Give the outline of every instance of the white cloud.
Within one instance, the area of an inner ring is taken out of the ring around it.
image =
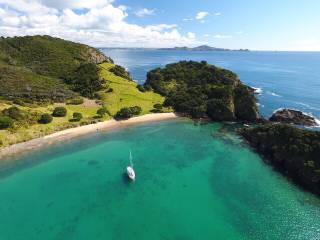
[[[197,21],[198,20],[201,20],[208,16],[210,14],[208,12],[202,11],[203,12],[198,12],[196,16]]]
[[[0,36],[42,35],[46,34],[99,47],[110,47],[115,46],[124,47],[167,47],[183,45],[193,45],[199,43],[193,33],[181,34],[177,29],[177,25],[173,24],[161,24],[144,26],[128,23],[127,18],[128,14],[125,7],[121,6],[116,7],[112,2],[107,0],[96,0],[90,1],[78,0],[64,1],[60,0],[56,1],[52,0],[0,0]],[[85,9],[82,11],[77,11],[74,9]]]
[[[214,13],[215,16],[219,16],[223,15],[219,12]]]
[[[218,34],[214,35],[214,38],[219,39],[229,39],[233,37],[232,35],[225,35]]]
[[[187,21],[193,21],[193,18],[183,18],[182,20],[186,22]]]
[[[135,15],[139,17],[143,17],[153,15],[155,11],[154,9],[150,9],[144,8],[140,10],[136,12],[135,11]]]
[[[191,32],[188,32],[187,34],[188,38],[193,39],[197,38],[196,37],[195,33]]]
[[[210,37],[210,34],[205,34],[202,36],[206,37]]]

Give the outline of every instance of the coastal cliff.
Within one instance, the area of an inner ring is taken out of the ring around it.
[[[167,65],[163,68],[158,68],[148,72],[146,81],[144,85],[145,89],[151,89],[166,97],[164,105],[171,106],[177,112],[185,114],[194,118],[199,118],[209,116],[212,120],[221,121],[255,121],[260,118],[254,94],[249,87],[243,84],[234,72],[214,66],[209,64],[205,61],[200,62],[188,61],[182,61],[177,63]]]
[[[242,135],[257,152],[263,155],[267,161],[282,173],[289,177],[300,186],[316,194],[320,195],[320,132],[312,131],[301,129],[285,124],[267,124],[265,125],[241,130]]]

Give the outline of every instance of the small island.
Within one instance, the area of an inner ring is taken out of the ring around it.
[[[244,52],[248,52],[251,50],[247,49],[238,49],[232,50],[234,49],[219,48],[213,47],[206,45],[200,45],[202,46],[192,47],[185,47],[187,46],[182,47],[166,48],[161,48],[157,50],[167,50],[190,51],[223,51],[221,52],[227,51]]]

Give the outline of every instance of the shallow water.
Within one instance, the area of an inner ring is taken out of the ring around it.
[[[24,164],[2,167],[0,182],[0,239],[7,240],[96,239],[155,239],[320,239],[320,200],[312,195],[300,190],[264,163],[259,156],[244,146],[236,135],[223,125],[217,124],[196,125],[188,120],[176,120],[137,126],[93,134],[18,157],[16,161]],[[129,182],[123,173],[128,162],[129,149],[132,150],[137,179],[136,183]]]
[[[311,114],[320,119],[320,102],[319,98],[320,86],[320,52],[215,52],[191,51],[144,50],[138,49],[104,49],[103,51],[109,56],[113,58],[115,62],[128,68],[136,80],[141,83],[145,82],[147,72],[157,67],[163,67],[164,65],[182,60],[193,60],[198,61],[205,60],[212,64],[229,69],[237,73],[243,82],[253,87],[257,87],[262,89],[262,95],[259,96],[260,108],[261,113],[266,117],[270,116],[274,110],[285,107],[298,109]]]

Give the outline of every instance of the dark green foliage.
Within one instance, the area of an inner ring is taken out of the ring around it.
[[[152,88],[157,92],[165,96],[165,106],[172,106],[175,111],[183,113],[195,118],[199,118],[207,115],[214,120],[222,121],[227,120],[246,120],[255,121],[259,116],[255,102],[254,94],[246,87],[241,83],[236,74],[230,71],[213,66],[204,61],[200,62],[188,61],[181,61],[181,62],[167,65],[164,69],[158,68],[149,72],[144,88]]]
[[[67,79],[82,63],[99,63],[108,60],[100,51],[85,45],[47,36],[27,36],[23,37],[19,37],[0,39],[0,50],[9,58],[15,59],[18,65],[26,66],[34,72],[39,74],[63,79]]]
[[[7,109],[4,109],[2,112],[2,114],[7,116],[17,121],[22,120],[25,118],[25,113],[18,108],[14,106]]]
[[[125,68],[121,67],[123,66],[116,65],[110,69],[108,70],[113,73],[117,76],[130,80],[132,80],[132,79],[129,72],[126,71]]]
[[[151,110],[151,112],[156,113],[162,113],[163,112],[163,108],[162,104],[157,103],[157,105],[156,103],[153,107],[155,108]]]
[[[83,96],[93,98],[95,93],[96,92],[102,89],[103,89],[103,85],[105,81],[101,78],[99,76],[99,71],[98,67],[94,64],[90,63],[87,63],[80,65],[71,78],[67,79],[66,82],[71,85],[73,90],[80,93]]]
[[[43,124],[47,124],[52,122],[53,118],[50,114],[45,113],[44,115],[43,113],[38,121],[39,123]]]
[[[21,106],[25,106],[26,105],[24,101],[20,99],[15,99],[13,102],[13,104],[16,104]]]
[[[107,93],[110,93],[114,91],[113,88],[109,88],[107,91]]]
[[[18,99],[25,102],[29,101],[42,102],[50,102],[48,101],[62,102],[70,98],[74,98],[77,94],[70,90],[68,86],[61,80],[37,74],[27,69],[22,67],[2,65],[0,61],[0,96],[10,100]]]
[[[141,107],[137,106],[133,106],[135,107],[131,107],[127,108],[127,107],[120,109],[121,110],[117,112],[115,116],[114,116],[116,120],[119,120],[128,119],[134,116],[139,115],[142,111]]]
[[[235,108],[235,114],[238,119],[242,119],[246,120],[253,121],[258,118],[258,109],[256,103],[256,99],[254,95],[249,89],[248,87],[242,84],[239,84],[235,89],[235,102],[234,100]]]
[[[31,99],[35,101],[47,102],[48,101],[63,102],[76,96],[64,82],[68,82],[78,74],[79,67],[86,64],[96,64],[105,61],[112,62],[112,60],[103,55],[100,51],[85,45],[47,36],[24,36],[26,37],[0,38],[0,95],[8,99]],[[75,84],[71,86],[72,89],[79,92],[85,96],[92,96],[91,91],[97,88],[95,81],[92,88],[90,88],[88,92],[82,89],[87,87],[87,83],[82,84],[80,78]],[[96,76],[96,73],[88,72],[86,76]]]
[[[57,117],[65,117],[67,114],[67,109],[64,107],[56,107],[53,112],[52,115],[52,116]]]
[[[73,118],[68,121],[72,122],[78,122],[83,118],[82,114],[78,112],[74,112],[73,114]]]
[[[137,88],[140,92],[146,92],[146,90],[144,86],[143,85],[139,85],[138,83]]]
[[[76,97],[78,98],[74,98],[67,101],[67,104],[70,105],[80,105],[84,103],[84,101],[82,97]]]
[[[0,116],[0,129],[3,130],[1,129],[6,129],[12,127],[14,123],[14,120],[11,118],[7,116]]]
[[[257,151],[265,156],[270,162],[273,165],[282,172],[289,175],[293,180],[305,188],[315,193],[320,194],[320,132],[301,129],[285,124],[269,124],[251,129],[243,129],[241,133]]]
[[[105,116],[106,114],[110,115],[110,114],[107,108],[105,107],[103,107],[97,110],[97,114],[101,117]]]

